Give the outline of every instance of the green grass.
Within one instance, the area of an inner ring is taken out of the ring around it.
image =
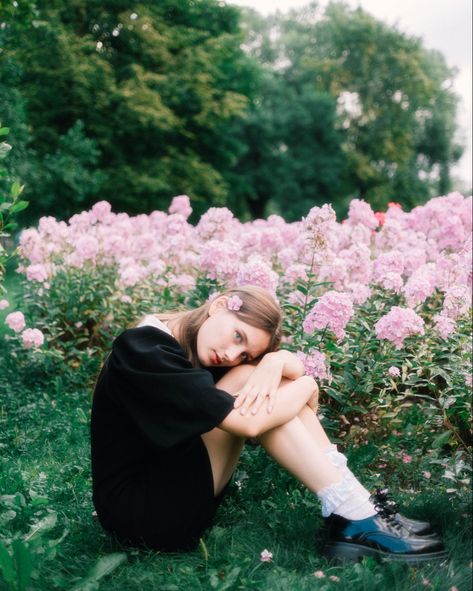
[[[408,567],[398,564],[378,564],[370,560],[357,565],[339,566],[328,563],[320,554],[317,531],[321,524],[318,504],[310,494],[266,456],[262,448],[246,449],[235,477],[242,485],[233,484],[230,493],[219,510],[215,525],[205,538],[205,546],[187,554],[163,554],[122,547],[108,536],[93,517],[89,453],[89,429],[90,389],[77,387],[64,375],[48,380],[37,379],[32,371],[24,388],[25,378],[5,371],[0,378],[0,494],[22,493],[28,503],[7,525],[12,532],[22,532],[49,513],[57,514],[57,525],[43,535],[38,544],[46,549],[48,540],[57,538],[67,529],[67,535],[57,547],[55,556],[38,561],[37,575],[30,588],[42,590],[70,589],[87,575],[101,557],[118,552],[125,553],[124,561],[98,583],[103,591],[161,590],[166,591],[226,589],[288,591],[349,588],[354,591],[382,589],[405,591],[423,588],[448,590],[455,585],[459,591],[471,589],[471,508],[468,495],[451,497],[430,485],[396,479],[402,485],[398,496],[411,506],[411,515],[430,519],[439,529],[452,556],[447,565],[441,566]],[[264,548],[274,553],[272,563],[262,563],[258,557]],[[376,478],[372,471],[363,475],[373,484]],[[315,578],[313,573],[321,569],[326,576],[322,579]],[[40,499],[40,504],[33,506],[31,499]],[[339,581],[330,581],[329,576],[339,577]]]

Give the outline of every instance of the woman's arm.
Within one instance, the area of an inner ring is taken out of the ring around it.
[[[282,350],[265,354],[257,364],[255,371],[251,374],[246,382],[239,390],[236,394],[235,408],[241,407],[240,411],[243,415],[251,408],[251,413],[256,414],[268,396],[267,405],[268,413],[271,413],[276,401],[277,391],[280,385],[281,379],[286,378],[295,380],[303,376],[305,370],[302,361],[294,354],[285,350]]]
[[[269,430],[285,423],[297,416],[304,406],[317,398],[318,390],[318,386],[312,377],[308,376],[302,376],[295,380],[285,380],[278,390],[278,402],[271,413],[261,412],[255,414],[249,413],[243,416],[238,409],[233,409],[217,427],[234,434],[243,437],[256,437]]]
[[[269,353],[264,356],[269,358],[281,360],[283,364],[282,372],[282,376],[294,380],[304,375],[305,374],[305,370],[303,362],[297,357],[297,355],[287,350],[281,350],[274,352]]]

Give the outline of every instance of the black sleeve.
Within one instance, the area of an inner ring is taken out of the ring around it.
[[[153,446],[163,449],[168,448],[198,434],[205,433],[219,424],[233,408],[234,398],[228,393],[215,387],[211,373],[204,369],[193,368],[184,351],[173,337],[154,327],[145,326],[126,330],[115,340],[107,364],[109,393],[142,434]]]

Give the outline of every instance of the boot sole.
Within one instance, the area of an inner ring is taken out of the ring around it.
[[[372,557],[378,560],[382,560],[398,562],[405,562],[410,564],[414,564],[443,561],[448,559],[448,553],[446,550],[429,553],[417,554],[401,554],[391,553],[366,546],[355,545],[348,543],[340,542],[326,545],[323,552],[326,557],[330,559],[334,559],[345,562],[357,562],[366,557]]]

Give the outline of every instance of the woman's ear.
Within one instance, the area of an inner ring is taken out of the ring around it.
[[[213,300],[209,308],[209,313],[208,311],[209,316],[213,315],[214,313],[219,311],[223,309],[227,309],[228,297],[226,296],[221,296]]]

